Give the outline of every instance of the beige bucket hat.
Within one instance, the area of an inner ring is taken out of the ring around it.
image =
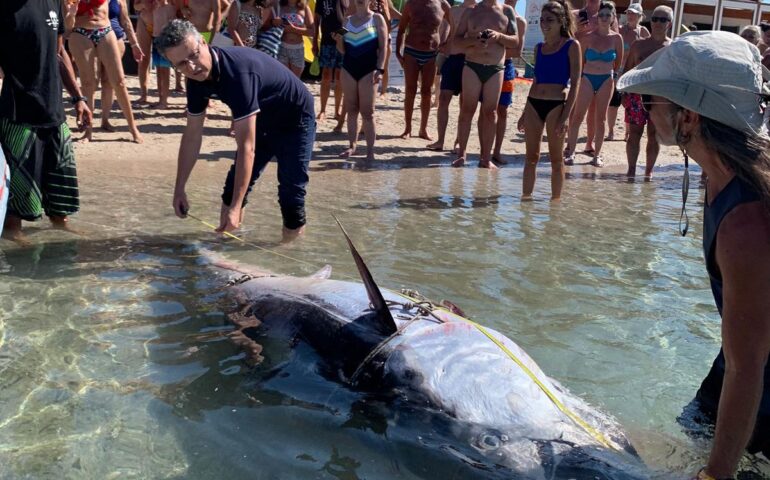
[[[636,67],[623,75],[618,81],[617,87],[620,91],[664,97],[674,103],[709,118],[742,131],[749,131],[756,134],[767,133],[764,110],[766,94],[765,82],[770,80],[770,72],[762,66],[759,52],[756,47],[734,33],[718,31],[698,31],[683,34],[671,42],[670,46],[658,50]]]

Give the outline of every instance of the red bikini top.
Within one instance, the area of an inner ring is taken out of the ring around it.
[[[78,4],[77,12],[76,16],[82,16],[86,14],[92,16],[97,8],[104,4],[108,0],[80,0]]]

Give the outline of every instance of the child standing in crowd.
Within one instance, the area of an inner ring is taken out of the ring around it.
[[[595,146],[595,152],[585,151],[593,156],[590,164],[596,167],[602,167],[604,163],[601,155],[608,107],[614,88],[614,76],[622,64],[623,58],[623,40],[620,34],[612,31],[611,27],[615,19],[615,4],[610,1],[602,1],[598,15],[599,23],[597,29],[581,39],[584,50],[584,66],[574,115],[570,122],[565,164],[573,165],[575,161],[575,151],[579,130],[593,100],[595,107],[595,126],[593,138],[589,137],[586,144]]]
[[[322,73],[320,92],[320,111],[318,115],[318,120],[325,119],[326,108],[330,93],[332,79],[334,79],[335,88],[334,92],[335,102],[335,119],[339,119],[342,114],[341,107],[342,86],[340,77],[343,58],[342,53],[338,50],[332,34],[341,28],[344,14],[348,7],[348,0],[317,0],[315,7],[315,26],[313,40],[313,54],[319,57],[319,63]]]
[[[523,176],[523,191],[522,200],[531,200],[536,176],[536,167],[539,159],[543,129],[547,131],[549,151],[552,169],[551,185],[552,189],[552,200],[559,200],[564,182],[564,170],[562,151],[569,118],[576,99],[581,72],[581,46],[574,38],[574,24],[569,3],[564,0],[556,0],[546,3],[541,10],[540,25],[545,40],[535,47],[536,56],[534,78],[523,114],[518,123],[518,129],[525,132],[526,150],[526,159]],[[576,86],[569,89],[568,85]]]
[[[375,127],[373,118],[376,88],[383,76],[387,44],[387,26],[383,17],[371,10],[369,0],[355,0],[355,13],[345,19],[344,28],[348,31],[344,35],[334,34],[338,49],[343,53],[343,72],[341,76],[343,84],[345,107],[348,125],[349,147],[342,155],[345,159],[355,154],[359,130],[358,117],[360,112],[367,146],[367,160],[374,160]]]
[[[177,10],[176,6],[169,0],[154,0],[153,19],[153,27],[154,37],[152,51],[152,62],[156,69],[159,100],[158,104],[154,105],[154,108],[163,109],[168,108],[168,99],[170,91],[170,70],[172,66],[170,62],[163,56],[154,44],[155,40],[166,25],[172,20],[176,18]]]
[[[265,22],[265,16],[269,10],[263,8],[256,0],[241,0],[237,2],[233,2],[233,6],[229,9],[227,19],[227,29],[232,40],[234,46],[243,46],[251,48],[256,47],[259,32]]]
[[[305,67],[304,49],[304,41],[303,36],[310,36],[314,31],[314,25],[312,12],[304,0],[280,0],[281,14],[282,24],[284,31],[278,55],[278,60],[285,65],[298,77],[300,77]]]

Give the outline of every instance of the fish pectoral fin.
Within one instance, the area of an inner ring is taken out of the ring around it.
[[[373,308],[382,331],[388,334],[392,334],[397,331],[397,327],[387,304],[379,288],[376,284],[371,273],[360,255],[351,240],[341,223],[336,216],[332,215],[340,228],[346,240],[366,290],[370,302]]]
[[[329,279],[331,275],[332,271],[332,266],[330,265],[325,265],[324,267],[319,270],[308,277],[308,278],[325,279]]]

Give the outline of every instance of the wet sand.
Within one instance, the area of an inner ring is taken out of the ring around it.
[[[138,178],[157,175],[173,185],[179,144],[185,123],[185,96],[175,93],[170,99],[170,110],[156,110],[145,107],[135,109],[135,115],[145,143],[139,145],[133,144],[118,106],[114,105],[111,122],[117,128],[114,134],[95,129],[93,142],[87,144],[77,143],[75,149],[81,180],[86,183],[91,169],[119,168],[124,174]],[[425,147],[431,142],[418,138],[399,138],[404,129],[403,92],[391,92],[386,99],[378,100],[375,113],[377,140],[375,147],[376,162],[383,162],[376,168],[395,168],[407,164],[412,168],[439,166],[449,168],[455,156],[449,152],[434,152]],[[313,156],[314,165],[319,167],[331,161],[339,175],[345,176],[345,164],[353,168],[364,161],[365,143],[362,135],[359,142],[357,155],[349,160],[340,158],[339,154],[348,147],[347,133],[333,133],[333,96],[327,108],[327,119],[318,123],[316,147]],[[236,146],[234,139],[228,136],[230,112],[222,102],[213,102],[208,111],[200,160],[228,164],[219,160],[232,160]],[[510,164],[504,168],[522,169],[525,150],[524,137],[516,131],[516,123],[524,106],[529,84],[517,81],[513,105],[509,108],[507,133],[503,146],[503,156]],[[603,154],[606,164],[603,170],[587,165],[592,157],[578,154],[577,165],[566,170],[578,173],[597,171],[612,173],[626,173],[625,143],[621,141],[604,142]],[[479,146],[475,120],[468,146],[468,162],[464,168],[477,168]],[[657,166],[678,165],[682,162],[678,148],[662,147]],[[455,97],[450,108],[450,118],[445,148],[450,148],[456,132],[459,98]],[[127,81],[132,98],[136,98],[138,90],[137,77],[128,77]],[[436,111],[434,107],[429,120],[429,134],[436,139]],[[419,129],[419,96],[417,97],[412,131],[416,134]],[[320,84],[308,84],[309,88],[316,98],[316,112],[321,104],[318,95]],[[615,138],[623,138],[623,112],[621,108]],[[644,163],[644,142],[637,169],[637,178],[641,179]],[[542,155],[540,170],[547,171],[547,155]],[[95,125],[100,125],[100,109],[97,102]],[[577,150],[582,151],[585,139],[581,136]],[[74,128],[74,118],[69,110],[68,122]],[[202,170],[199,166],[194,174],[200,174]]]

